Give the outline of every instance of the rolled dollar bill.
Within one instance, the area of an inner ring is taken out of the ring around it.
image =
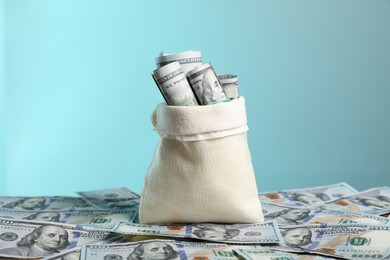
[[[218,78],[226,95],[229,99],[235,99],[239,97],[238,84],[238,79],[237,75],[227,74],[221,74],[217,76],[219,77]]]
[[[217,103],[229,100],[226,95],[211,64],[207,63],[200,66],[188,72],[186,75],[191,86],[198,100],[201,105],[208,105]]]
[[[192,90],[187,80],[182,67],[179,62],[175,61],[168,64],[160,68],[153,71],[152,76],[155,81],[167,104],[173,106],[192,106],[199,105]]]
[[[184,52],[172,54],[164,54],[162,51],[159,56],[155,58],[156,66],[158,68],[162,67],[168,64],[176,61],[180,63],[184,71],[184,74],[198,66],[202,65],[201,51],[196,51],[190,50]]]

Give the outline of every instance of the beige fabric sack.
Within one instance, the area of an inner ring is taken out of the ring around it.
[[[140,223],[189,223],[208,222],[231,223],[254,223],[263,222],[263,216],[247,141],[247,123],[244,97],[230,101],[206,106],[168,106],[164,104],[158,105],[153,114],[152,121],[155,129],[161,138],[146,176],[140,204]]]

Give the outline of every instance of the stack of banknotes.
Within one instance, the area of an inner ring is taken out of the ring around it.
[[[77,192],[78,196],[71,197],[59,196],[35,197],[0,197],[0,258],[5,259],[13,258],[54,259],[98,259],[111,260],[136,259],[299,259],[390,259],[390,187],[379,187],[359,192],[345,182],[332,185],[264,193],[259,194],[265,217],[264,223],[244,224],[188,223],[165,225],[145,225],[139,223],[138,214],[140,195],[127,188],[119,188],[93,191]]]
[[[166,54],[162,52],[155,60],[157,69],[152,72],[152,76],[157,86],[168,105],[175,106],[186,106],[209,105],[221,102],[225,102],[239,97],[238,88],[238,80],[237,75],[229,74],[216,74],[216,73],[211,63],[202,64],[201,52],[192,50],[173,54]]]

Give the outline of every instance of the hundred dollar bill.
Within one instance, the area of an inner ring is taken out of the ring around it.
[[[328,257],[310,254],[300,254],[288,252],[273,250],[268,250],[264,248],[259,248],[257,249],[234,249],[235,254],[236,253],[244,259],[247,260],[303,260],[321,260],[336,259],[334,258]]]
[[[158,68],[162,67],[168,64],[176,61],[180,63],[181,67],[183,68],[184,74],[198,66],[202,65],[202,60],[201,53],[202,52],[198,51],[189,50],[184,52],[172,54],[166,54],[162,52],[160,54],[156,59],[155,57],[156,67]]]
[[[229,99],[235,99],[239,97],[238,84],[238,79],[237,75],[227,74],[222,74],[218,75],[218,78],[224,91],[226,95]]]
[[[312,187],[311,188],[299,189],[287,190],[275,192],[260,193],[259,197],[261,201],[266,202],[285,205],[292,206],[315,206],[320,205],[326,202],[335,200],[345,196],[357,193],[357,191],[346,183],[339,183],[331,185]]]
[[[198,100],[201,105],[208,105],[220,102],[229,100],[226,95],[223,89],[213,68],[209,62],[205,64],[200,66],[190,71],[186,75],[191,86]]]
[[[138,235],[151,235],[167,237],[189,238],[230,243],[281,243],[283,240],[279,231],[277,223],[273,221],[255,224],[238,224],[230,225],[208,224],[184,225],[173,225],[169,226],[157,225],[147,225],[132,223],[118,223],[111,231],[123,234]]]
[[[390,221],[386,218],[374,215],[361,213],[355,213],[343,211],[336,210],[322,209],[313,209],[298,207],[286,206],[262,202],[262,208],[265,213],[264,217],[266,221],[275,220],[277,221],[279,225],[286,225],[309,224],[319,224],[323,223],[332,224],[340,224],[361,223],[365,224],[388,225]]]
[[[114,211],[100,210],[64,211],[20,211],[8,210],[0,209],[0,218],[7,219],[28,220],[48,222],[54,222],[78,225],[81,225],[93,228],[104,229],[109,229],[113,228],[116,223],[123,222],[133,222],[136,217],[137,217],[138,213],[136,210],[118,210]]]
[[[70,250],[65,250],[59,253],[46,257],[42,258],[42,260],[79,260],[81,256],[81,248],[77,247],[79,248],[68,249]]]
[[[56,196],[34,197],[12,197],[0,196],[0,209],[24,211],[45,210],[45,211],[60,210],[94,210],[98,209],[81,198],[75,197]]]
[[[371,189],[355,194],[347,196],[338,200],[333,201],[325,204],[326,209],[333,209],[346,211],[351,212],[356,212],[372,214],[381,215],[381,214],[390,213],[390,187],[385,186]]]
[[[162,67],[157,69],[152,72],[152,76],[156,83],[167,104],[173,106],[194,106],[199,105],[189,83],[182,68],[180,64],[176,61],[168,64]]]
[[[286,245],[293,250],[296,248],[301,249],[306,252],[310,252],[322,254],[333,257],[341,257],[349,259],[385,259],[390,256],[390,226],[355,224],[345,225],[321,224],[319,225],[307,225],[281,226],[281,231]]]
[[[259,246],[253,245],[243,246],[212,243],[201,243],[170,240],[147,240],[140,242],[119,244],[101,245],[85,245],[82,251],[81,260],[104,259],[162,259],[160,260],[168,259],[172,260],[177,259],[207,259],[230,260],[235,260],[240,258],[233,251],[241,248],[250,249],[254,249],[259,248]]]
[[[50,256],[42,258],[42,260],[79,260],[81,256],[82,246],[81,247],[77,247],[70,249],[61,251],[60,253],[54,254]],[[143,241],[138,239],[140,238],[138,237],[132,236],[128,236],[126,237],[115,237],[115,239],[111,239],[104,241],[105,242],[99,245],[101,245],[113,243],[116,244],[120,243],[125,244],[130,242],[139,241]],[[147,238],[149,239],[143,239],[144,240],[149,240],[152,238]]]
[[[116,242],[118,236],[108,231],[96,230],[90,229],[80,226],[55,223],[46,223],[30,221],[0,219],[0,256],[5,257],[28,258],[33,258],[49,256],[60,252],[63,250],[82,246],[86,244],[103,243]]]
[[[138,209],[139,205],[140,195],[128,189],[128,188],[123,187],[121,188],[117,188],[98,190],[91,191],[75,192],[78,194],[86,201],[91,204],[100,209],[110,210],[117,209]]]

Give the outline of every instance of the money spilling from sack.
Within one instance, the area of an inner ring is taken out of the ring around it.
[[[201,52],[192,50],[173,54],[164,54],[162,51],[159,56],[155,59],[157,69],[152,72],[152,76],[157,86],[168,105],[173,106],[185,106],[208,105],[232,100],[239,97],[238,88],[238,80],[237,75],[229,74],[223,74],[217,75],[211,63],[202,64]]]
[[[78,196],[70,197],[61,196],[21,197],[0,197],[0,258],[67,259],[102,259],[106,260],[139,259],[337,259],[390,259],[390,187],[379,187],[359,192],[345,182],[332,185],[264,193],[259,194],[265,218],[265,223],[244,224],[188,223],[165,225],[145,225],[139,223],[138,214],[140,195],[127,188],[120,188],[81,192],[77,192]]]

